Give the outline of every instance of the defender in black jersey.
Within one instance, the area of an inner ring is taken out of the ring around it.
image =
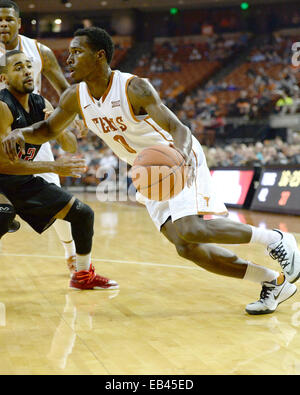
[[[12,174],[3,174],[0,165],[0,194],[4,195],[12,204],[19,216],[27,222],[36,231],[41,233],[49,227],[55,220],[55,215],[66,206],[73,196],[52,184],[49,184],[40,177],[35,177],[32,175],[39,172],[36,168],[32,174],[25,170],[21,176],[10,166]],[[18,77],[22,62],[18,62],[20,57],[26,58],[24,54],[19,51],[9,53],[6,60],[15,57],[16,73],[11,73],[10,78],[10,85],[9,89],[4,89],[0,91],[0,100],[5,108],[8,115],[1,114],[1,135],[7,134],[8,131],[16,127],[24,127],[43,120],[45,116],[46,101],[42,96],[31,93],[34,87],[31,72],[30,60],[27,64],[28,69],[27,74],[22,79]],[[19,149],[18,156],[20,160],[27,163],[34,160],[41,146],[40,145],[26,144],[24,153]]]
[[[18,215],[23,219],[37,232],[41,233],[49,227],[55,220],[55,215],[73,198],[70,194],[54,185],[48,183],[40,177],[35,177],[32,175],[9,175],[0,173],[0,193],[4,194],[12,203],[15,208]],[[0,92],[0,101],[5,103],[10,111],[14,121],[11,125],[11,128],[23,126],[27,126],[44,119],[45,102],[44,98],[30,92],[28,100],[29,111],[28,113],[16,98],[7,88]],[[19,149],[18,155],[20,160],[27,161],[33,161],[40,149],[41,145],[26,144],[24,153]]]
[[[17,146],[18,154],[18,161],[9,162],[0,148],[0,238],[9,231],[16,213],[31,226],[36,232],[41,233],[58,219],[62,219],[71,223],[72,233],[76,248],[76,276],[71,281],[70,286],[79,289],[114,289],[119,287],[116,282],[95,274],[94,268],[90,262],[93,236],[94,216],[92,209],[56,185],[45,181],[40,177],[34,177],[33,174],[52,172],[62,175],[77,176],[85,170],[85,164],[83,160],[75,159],[50,162],[32,162],[40,149],[40,145],[26,144],[24,150]],[[6,74],[8,87],[0,92],[0,138],[7,136],[12,129],[29,126],[36,122],[44,120],[46,103],[44,98],[33,93],[34,86],[31,61],[20,51],[12,51],[6,55],[6,67],[1,72]]]

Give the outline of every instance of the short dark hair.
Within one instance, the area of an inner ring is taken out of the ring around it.
[[[18,6],[14,1],[10,0],[0,0],[0,8],[13,8],[15,10],[17,15],[19,16],[20,14],[20,10]]]
[[[88,43],[94,51],[98,51],[102,49],[105,50],[107,62],[110,64],[113,56],[114,50],[114,44],[111,37],[104,29],[97,27],[88,27],[90,28],[79,29],[74,33],[74,37],[83,36],[87,36],[88,40]]]
[[[12,56],[16,55],[17,54],[23,54],[25,53],[19,50],[13,50],[8,52],[6,52],[3,56],[2,54],[3,58],[5,55],[5,65],[1,65],[0,68],[0,74],[1,74],[5,73],[7,69],[6,68],[8,61],[8,59]]]

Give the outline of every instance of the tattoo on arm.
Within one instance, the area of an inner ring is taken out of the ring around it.
[[[147,81],[140,78],[133,78],[130,83],[129,85],[129,89],[132,91],[133,95],[134,95],[140,98],[148,98],[152,96],[155,91],[154,90],[150,84]]]
[[[184,139],[191,141],[191,131],[185,126],[182,123],[174,113],[166,106],[162,102],[157,92],[147,80],[139,78],[133,78],[128,87],[128,95],[130,102],[137,113],[142,109],[163,129],[170,133],[175,140],[179,140],[178,136]]]

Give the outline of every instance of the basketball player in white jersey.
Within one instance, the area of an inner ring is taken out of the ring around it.
[[[35,40],[19,34],[19,30],[21,26],[21,20],[19,16],[19,8],[15,2],[8,0],[0,0],[0,40],[5,46],[7,52],[14,50],[20,50],[26,54],[30,59],[32,63],[34,75],[34,84],[35,88],[34,93],[41,94],[41,88],[42,72],[56,90],[60,96],[69,86],[62,72],[55,56],[51,49]],[[71,228],[68,222],[57,220],[54,225],[54,227],[64,247],[67,264],[71,274],[74,272],[76,259],[75,246],[71,232]],[[54,159],[50,144],[50,142],[43,144],[35,160],[40,161],[53,161]],[[53,173],[46,173],[38,176],[40,176],[48,182],[53,183],[60,187],[60,180],[58,175]],[[5,84],[1,83],[0,89],[5,88]]]
[[[113,54],[113,43],[110,36],[102,29],[93,27],[77,30],[70,45],[70,54],[67,61],[73,79],[77,84],[73,85],[62,95],[59,105],[48,119],[35,124],[27,128],[17,129],[1,142],[5,153],[11,161],[17,160],[16,143],[23,147],[25,143],[40,144],[54,138],[72,122],[77,114],[82,114],[87,127],[98,136],[123,160],[131,165],[139,152],[148,147],[159,144],[164,145],[172,144],[183,156],[187,164],[191,165],[194,170],[188,181],[188,185],[174,198],[165,202],[146,200],[146,207],[155,225],[170,242],[174,244],[179,255],[214,273],[235,278],[249,280],[263,285],[259,301],[247,305],[246,310],[249,314],[265,314],[274,312],[278,305],[293,295],[297,289],[293,283],[300,277],[300,253],[293,235],[276,230],[267,230],[236,222],[224,218],[205,220],[201,216],[208,214],[223,214],[227,212],[226,208],[215,192],[202,148],[190,131],[162,102],[157,93],[149,82],[136,76],[118,71],[112,71],[109,65]],[[279,273],[275,271],[242,259],[232,252],[212,243],[224,244],[262,243],[268,250],[271,257],[279,262],[283,272]]]

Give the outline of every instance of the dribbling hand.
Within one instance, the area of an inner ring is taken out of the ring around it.
[[[195,167],[193,159],[193,151],[187,152],[187,150],[181,149],[175,146],[174,144],[170,143],[170,147],[175,149],[181,154],[185,161],[185,170],[186,184],[189,188],[192,185],[195,179]]]

